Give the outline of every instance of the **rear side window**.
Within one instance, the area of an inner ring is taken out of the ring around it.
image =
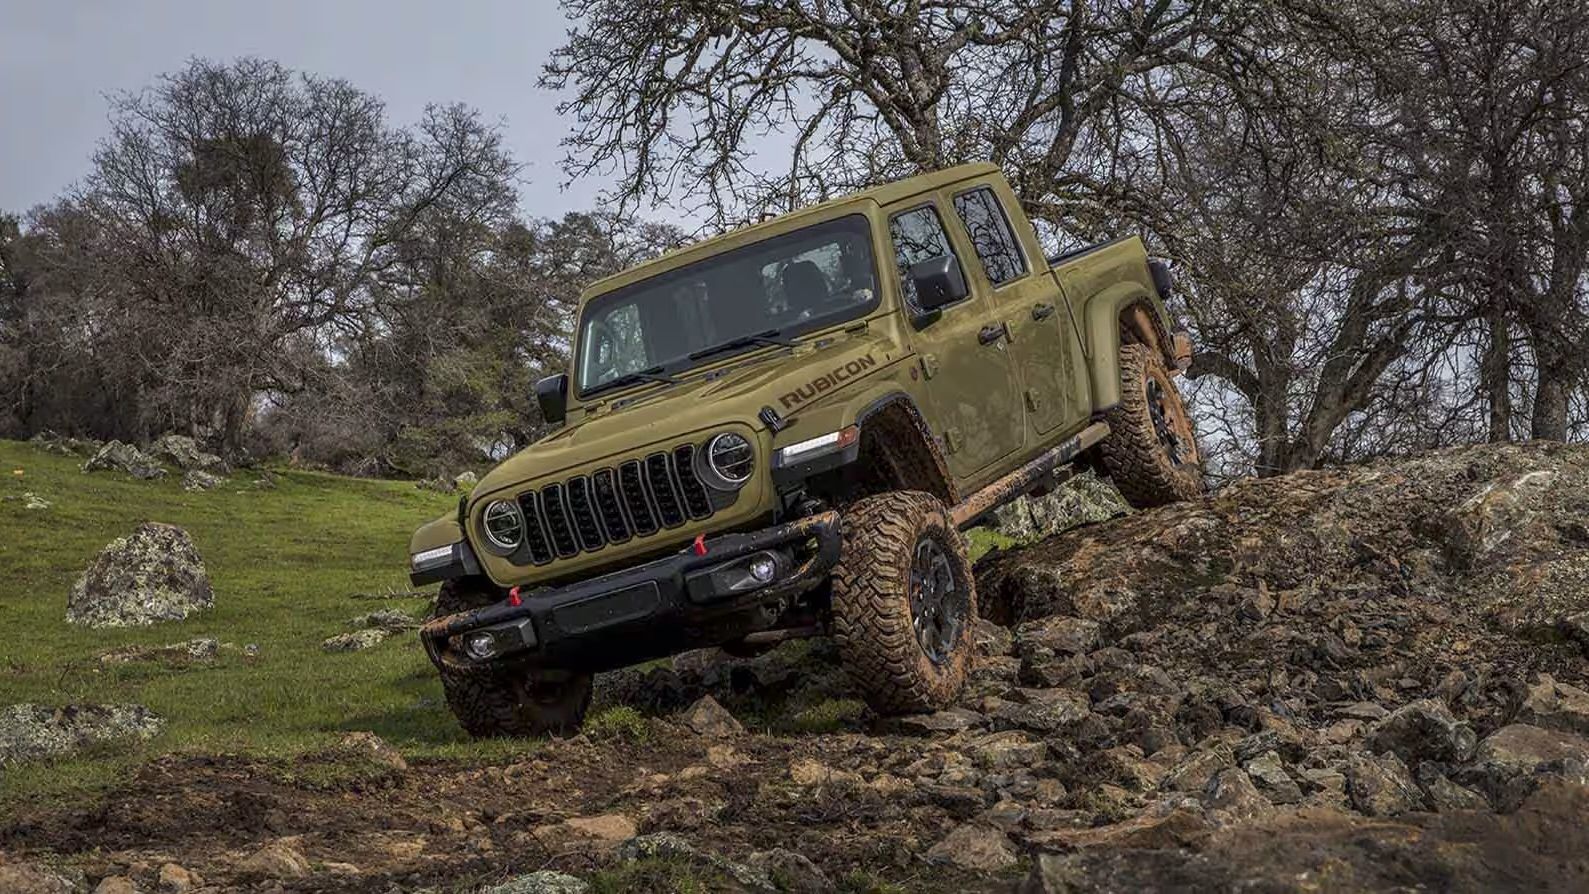
[[[909,275],[910,266],[932,258],[953,254],[950,242],[936,209],[931,204],[893,215],[890,221],[890,233],[896,254],[896,262],[899,278],[905,299],[913,310],[920,311],[914,284]]]
[[[983,187],[955,196],[954,201],[955,209],[964,224],[989,280],[994,285],[1000,285],[1026,274],[1026,264],[998,199],[990,188]]]

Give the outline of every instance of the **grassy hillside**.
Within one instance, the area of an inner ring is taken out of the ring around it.
[[[22,443],[0,441],[0,496],[39,495],[53,504],[48,510],[27,510],[21,498],[0,501],[0,703],[143,703],[168,721],[162,735],[130,752],[124,747],[63,762],[0,770],[0,808],[6,801],[99,786],[129,762],[172,751],[237,751],[284,758],[333,743],[349,730],[372,730],[412,756],[483,753],[530,747],[527,743],[470,744],[445,709],[439,684],[413,634],[399,634],[365,653],[325,654],[319,644],[356,616],[387,606],[419,615],[426,607],[426,599],[376,600],[351,598],[357,593],[409,590],[405,570],[406,539],[414,527],[454,506],[455,497],[417,489],[412,483],[357,480],[306,472],[278,471],[275,489],[255,489],[252,474],[236,474],[228,486],[206,493],[185,493],[176,476],[147,483],[116,472],[82,473],[79,458],[56,456]],[[66,596],[74,580],[105,544],[146,520],[178,524],[190,532],[209,570],[216,594],[215,608],[182,621],[148,628],[92,630],[65,623]],[[96,656],[114,647],[171,643],[206,636],[231,644],[214,664],[178,669],[142,664],[102,667]],[[257,643],[257,657],[245,658],[241,646]]]

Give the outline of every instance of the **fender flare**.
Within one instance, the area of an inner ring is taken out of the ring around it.
[[[1087,302],[1085,310],[1086,339],[1090,349],[1090,388],[1094,412],[1102,412],[1118,405],[1121,399],[1119,368],[1122,314],[1132,307],[1137,307],[1151,329],[1145,340],[1160,353],[1167,365],[1173,369],[1177,367],[1176,349],[1164,312],[1147,290],[1136,282],[1123,282],[1102,291]]]

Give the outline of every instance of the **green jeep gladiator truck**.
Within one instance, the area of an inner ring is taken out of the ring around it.
[[[1191,343],[1165,311],[1171,278],[1134,237],[1047,258],[1004,177],[989,163],[927,174],[807,208],[684,248],[591,285],[580,299],[568,371],[537,383],[537,399],[553,433],[493,469],[449,515],[418,529],[411,542],[410,573],[415,584],[442,581],[437,613],[420,634],[458,720],[474,736],[560,733],[578,727],[589,704],[593,673],[708,646],[746,653],[792,637],[827,634],[873,709],[888,713],[930,711],[952,703],[967,676],[978,604],[962,530],[1013,497],[1050,488],[1080,464],[1098,468],[1139,508],[1190,498],[1203,490],[1194,429],[1172,378],[1189,363]]]

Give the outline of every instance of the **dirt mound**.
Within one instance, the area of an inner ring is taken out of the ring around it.
[[[511,884],[510,890],[576,889],[580,879],[618,890],[871,890],[882,882],[913,891],[1256,889],[1581,889],[1589,873],[1589,684],[1583,643],[1589,640],[1589,450],[1526,444],[1475,448],[1355,468],[1241,483],[1205,500],[1090,525],[979,564],[981,603],[1008,626],[981,625],[977,663],[961,705],[935,715],[883,719],[865,712],[823,641],[791,644],[752,660],[695,652],[664,666],[605,675],[585,734],[483,765],[434,760],[389,761],[352,776],[310,771],[337,759],[307,756],[291,768],[239,758],[173,757],[145,767],[95,809],[34,809],[0,822],[0,864],[69,858],[92,879],[124,875],[151,889],[164,861],[175,861],[213,884],[328,891]],[[297,855],[270,879],[257,855],[271,848]]]

